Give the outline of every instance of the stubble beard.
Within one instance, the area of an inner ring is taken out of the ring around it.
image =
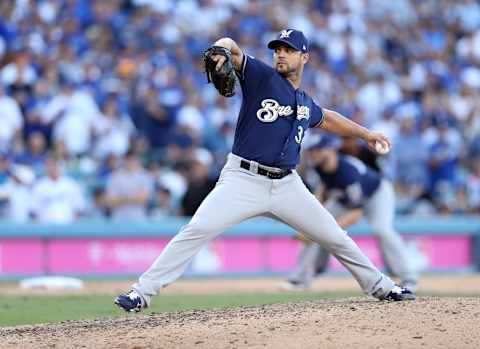
[[[277,64],[276,69],[279,74],[286,78],[292,75],[295,75],[296,73],[296,69],[291,68],[288,64],[283,63],[281,64]],[[281,67],[283,68],[280,68]]]

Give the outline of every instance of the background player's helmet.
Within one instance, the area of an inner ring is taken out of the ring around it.
[[[308,150],[321,149],[329,148],[332,149],[336,149],[336,150],[340,149],[342,142],[342,140],[338,137],[330,135],[321,135],[318,139],[314,141],[309,145],[307,147]]]

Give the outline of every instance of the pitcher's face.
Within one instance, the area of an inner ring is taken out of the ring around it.
[[[280,45],[274,49],[273,60],[273,65],[276,70],[283,76],[287,76],[293,73],[296,73],[303,69],[304,64],[308,61],[308,54],[304,54],[288,46],[284,45]]]

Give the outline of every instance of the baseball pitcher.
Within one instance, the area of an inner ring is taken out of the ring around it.
[[[379,299],[398,301],[414,299],[414,294],[408,290],[398,286],[388,277],[382,274],[362,252],[331,215],[308,190],[295,170],[299,161],[302,142],[309,128],[318,127],[335,134],[360,138],[373,148],[377,142],[390,146],[390,139],[379,133],[373,132],[351,121],[334,111],[319,107],[309,95],[300,88],[304,65],[309,61],[309,44],[302,31],[287,29],[280,32],[276,38],[268,43],[268,48],[273,50],[273,67],[244,53],[231,38],[220,38],[204,54],[207,77],[224,96],[233,96],[236,78],[240,83],[243,99],[237,123],[233,147],[215,187],[202,203],[192,218],[169,243],[147,271],[139,279],[128,293],[120,295],[115,299],[115,304],[127,311],[137,312],[150,305],[152,297],[180,277],[193,257],[206,243],[237,223],[252,217],[263,216],[273,217],[304,233],[307,237],[323,246],[341,262],[353,275],[364,292]]]

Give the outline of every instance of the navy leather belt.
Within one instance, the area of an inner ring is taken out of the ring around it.
[[[256,173],[260,175],[265,176],[271,179],[281,179],[288,175],[292,173],[292,170],[270,171],[272,170],[267,169],[260,165],[258,165],[258,170]],[[241,160],[240,167],[241,165],[241,168],[254,172],[251,170],[251,163],[245,160]]]

